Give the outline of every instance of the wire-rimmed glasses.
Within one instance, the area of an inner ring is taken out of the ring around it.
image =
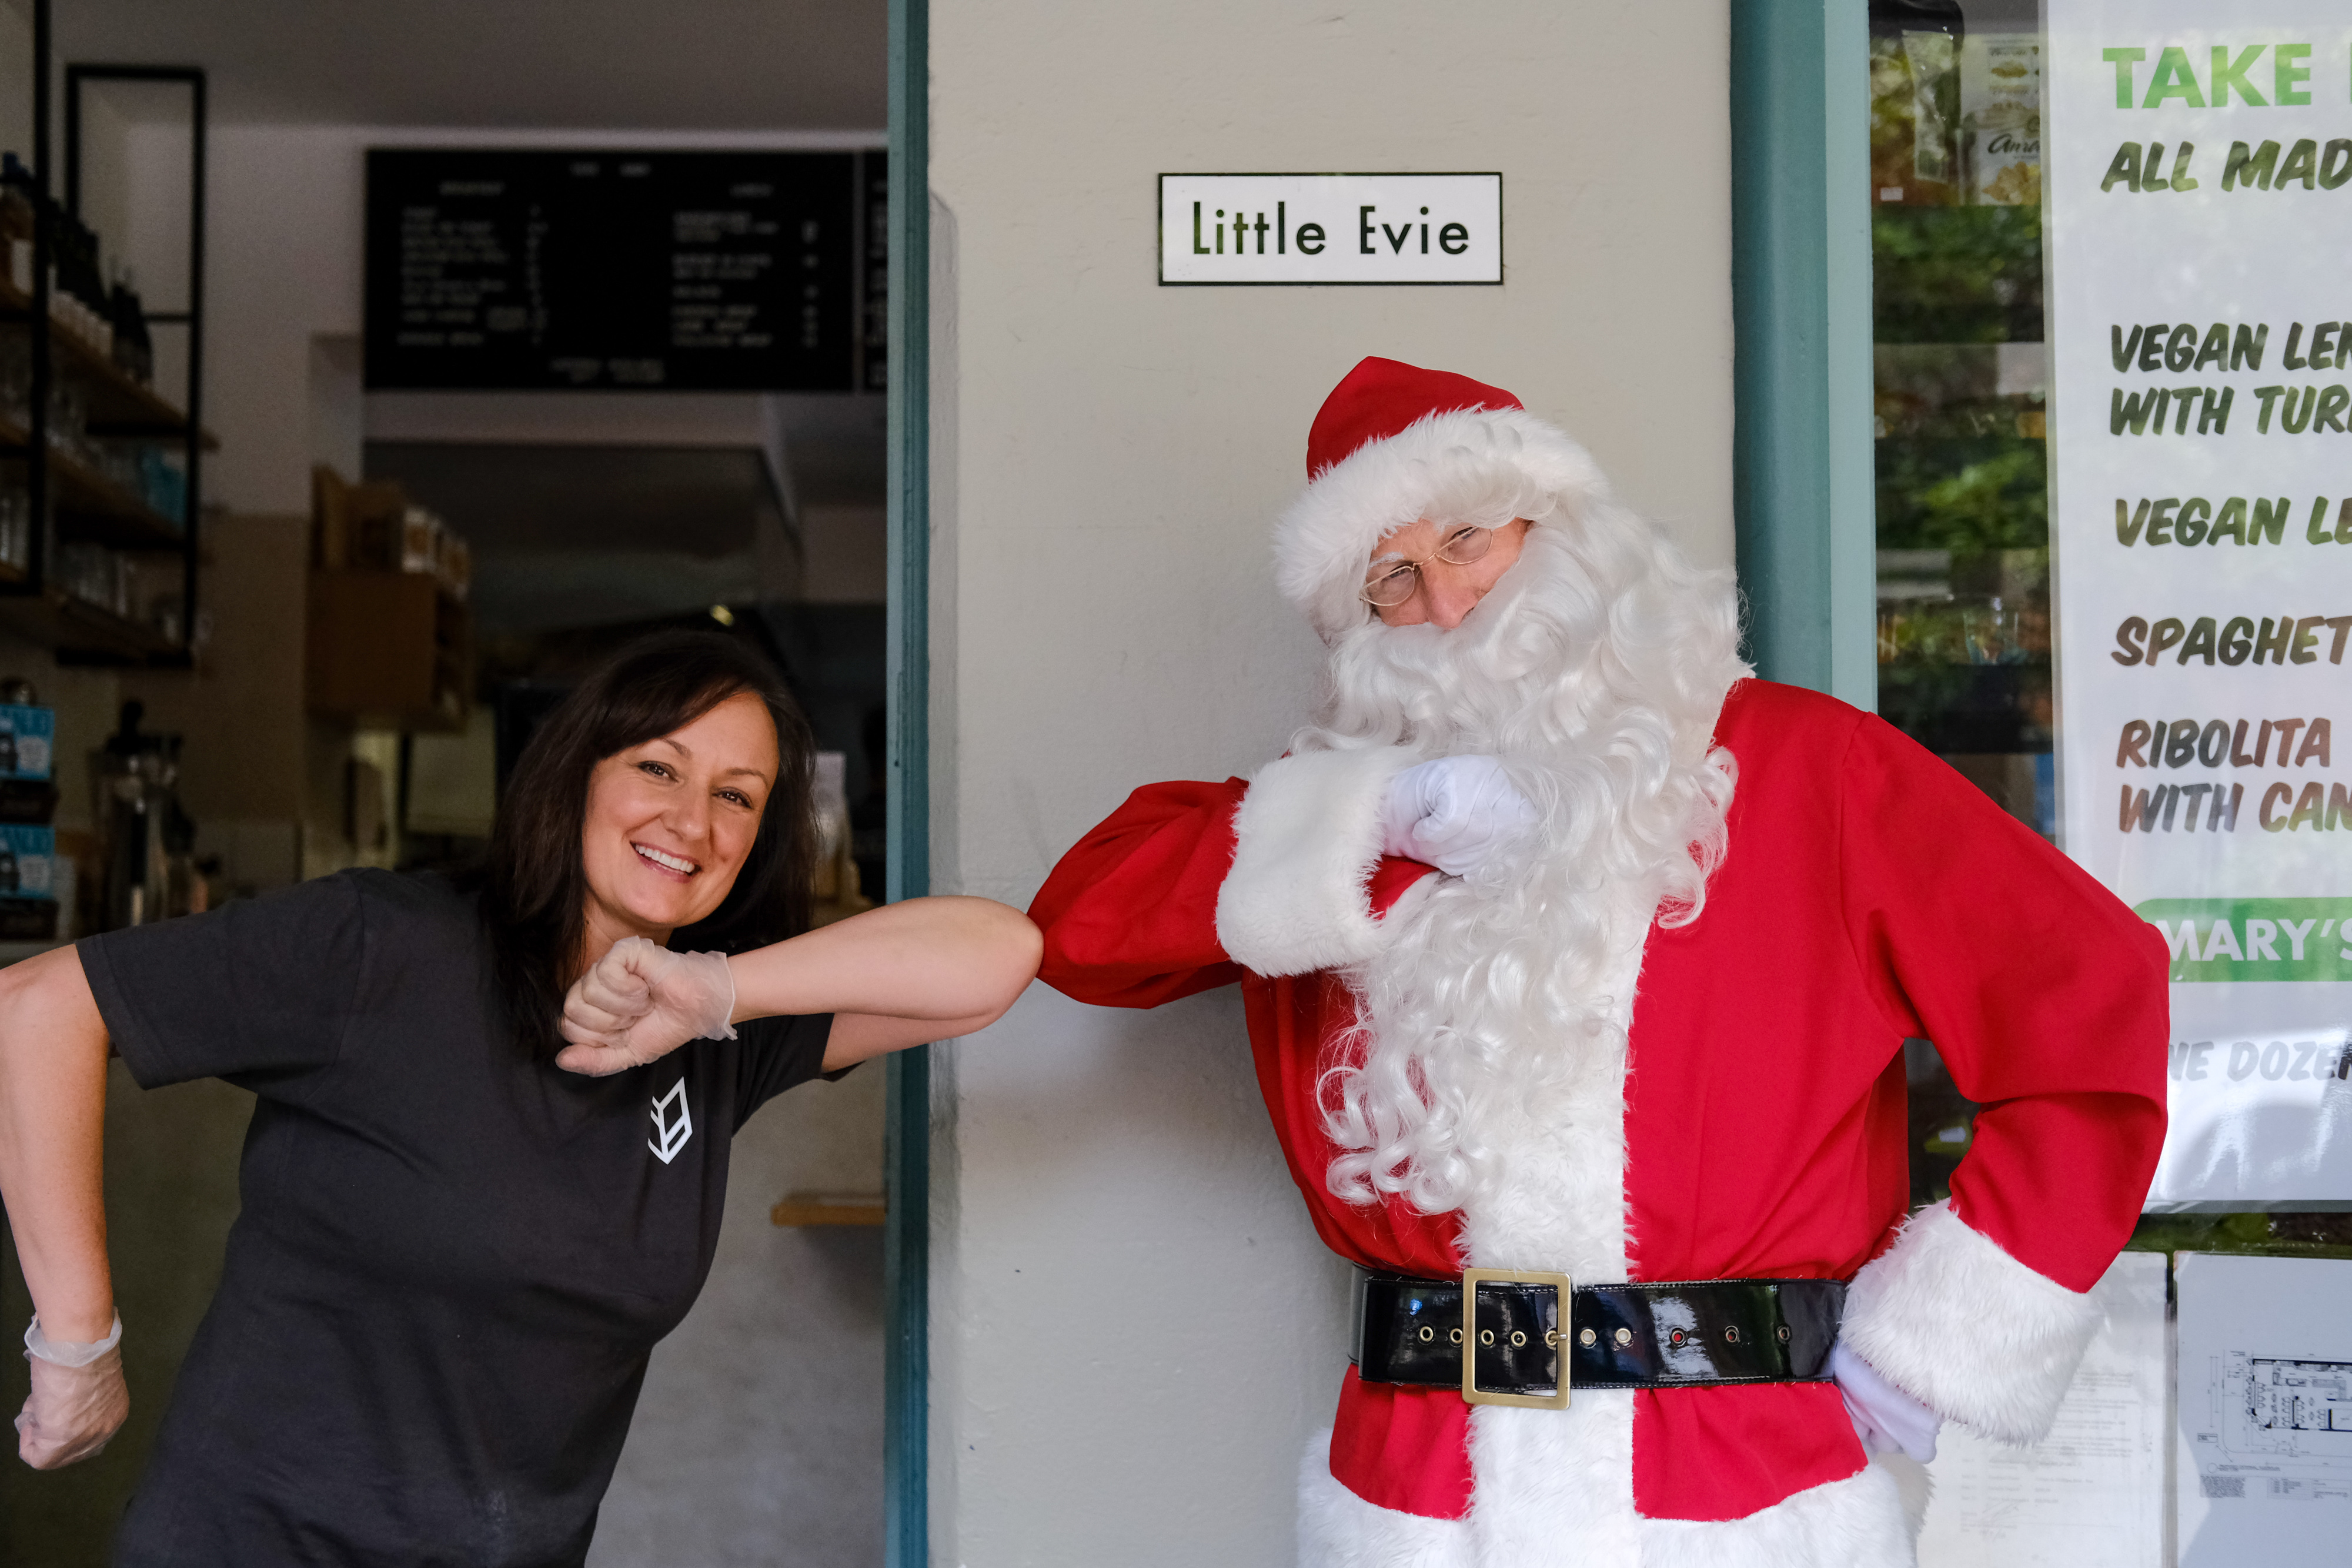
[[[1375,562],[1360,591],[1360,599],[1379,609],[1391,609],[1405,604],[1419,591],[1423,570],[1431,559],[1465,567],[1483,559],[1492,547],[1494,529],[1471,524],[1450,531],[1434,555],[1419,561],[1393,560]]]

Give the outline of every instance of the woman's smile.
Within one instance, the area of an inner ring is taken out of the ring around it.
[[[633,842],[632,847],[639,855],[659,870],[674,875],[682,881],[694,875],[699,869],[696,862],[681,856],[667,852],[642,842]]]

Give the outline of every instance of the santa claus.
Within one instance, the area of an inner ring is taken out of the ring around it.
[[[1907,1563],[1939,1422],[2022,1443],[2042,1435],[2101,1315],[2087,1295],[2134,1227],[2165,1127],[2166,946],[2108,893],[1883,721],[1822,695],[1755,680],[1739,660],[1737,591],[1615,500],[1586,453],[1503,391],[1458,376],[1367,359],[1329,395],[1308,436],[1308,486],[1276,530],[1277,583],[1330,649],[1320,711],[1253,779],[1148,786],[1065,856],[1036,899],[1047,982],[1086,1002],[1141,1008],[1239,981],[1265,1103],[1321,1239],[1361,1270],[1334,1427],[1312,1440],[1300,1474],[1300,1561],[1313,1568],[1515,1568],[1523,1563],[1878,1565]],[[1980,1113],[1948,1199],[1907,1218],[1904,1040],[1929,1038]]]

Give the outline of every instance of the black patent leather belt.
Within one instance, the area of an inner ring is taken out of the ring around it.
[[[1828,1355],[1837,1335],[1846,1286],[1840,1281],[1807,1279],[1759,1279],[1573,1287],[1562,1275],[1472,1269],[1458,1280],[1436,1281],[1359,1272],[1350,1355],[1365,1381],[1457,1388],[1468,1402],[1565,1408],[1571,1388],[1655,1388],[1827,1379]]]

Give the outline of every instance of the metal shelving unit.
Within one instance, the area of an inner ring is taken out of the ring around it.
[[[206,82],[201,68],[116,64],[68,65],[65,79],[65,202],[61,214],[52,196],[53,55],[50,0],[33,0],[32,164],[16,187],[34,210],[29,290],[0,276],[0,331],[21,325],[28,339],[29,386],[22,420],[0,416],[0,457],[23,462],[30,530],[23,570],[0,562],[0,625],[54,651],[61,663],[184,667],[191,662],[190,635],[197,624],[201,468],[208,440],[201,423],[204,320]],[[147,314],[150,326],[183,326],[187,337],[185,395],[179,407],[124,371],[56,319],[53,284],[60,215],[81,215],[84,84],[109,80],[184,85],[190,92],[192,145],[187,309]],[[125,614],[68,591],[57,570],[60,546],[84,543],[154,558],[176,557],[182,572],[176,628]],[[62,379],[68,379],[87,402],[86,434],[99,440],[177,447],[184,478],[180,516],[166,516],[137,493],[52,440],[51,397]]]

